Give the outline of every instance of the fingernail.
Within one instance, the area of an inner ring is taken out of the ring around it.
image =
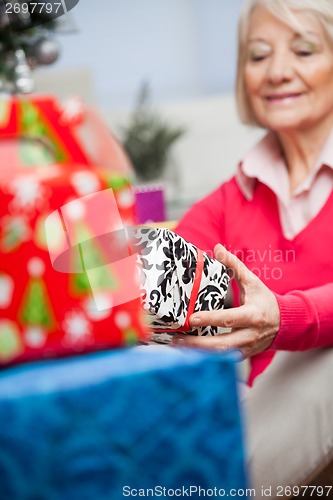
[[[200,325],[201,321],[199,317],[192,317],[190,320],[190,324],[194,326],[199,325]]]
[[[180,337],[175,337],[172,339],[172,343],[176,344],[180,344],[184,342],[184,339]]]

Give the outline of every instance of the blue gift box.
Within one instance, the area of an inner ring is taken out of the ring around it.
[[[68,500],[116,500],[132,496],[179,496],[186,497],[190,492],[192,499],[203,495],[204,489],[234,489],[245,488],[245,475],[241,425],[235,380],[235,357],[234,353],[220,354],[185,349],[144,347],[139,347],[14,367],[1,371],[0,379],[0,500],[7,500]]]

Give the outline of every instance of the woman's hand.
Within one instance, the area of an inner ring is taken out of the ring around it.
[[[231,332],[216,336],[194,336],[186,334],[178,334],[174,336],[173,343],[187,346],[217,350],[240,349],[245,357],[252,356],[267,349],[273,341],[279,329],[280,321],[280,314],[277,302],[274,295],[259,278],[248,269],[236,256],[229,252],[221,245],[217,245],[214,250],[216,258],[228,267],[232,275],[237,281],[240,292],[240,306],[229,309],[194,313],[190,318],[190,326],[215,326],[227,328],[231,328]]]

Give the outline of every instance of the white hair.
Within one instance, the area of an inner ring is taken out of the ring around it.
[[[296,31],[302,33],[304,29],[295,15],[295,11],[308,12],[312,14],[321,24],[333,51],[333,0],[246,0],[242,9],[239,20],[238,31],[238,59],[236,85],[236,97],[239,116],[243,123],[261,126],[257,120],[251,106],[246,92],[244,78],[244,71],[246,56],[246,49],[249,24],[252,13],[255,7],[259,6],[263,6],[284,23]]]

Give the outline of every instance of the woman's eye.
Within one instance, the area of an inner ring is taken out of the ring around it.
[[[316,53],[317,49],[316,45],[312,43],[305,43],[294,47],[295,54],[298,56],[303,57],[308,57]]]
[[[258,62],[264,60],[267,56],[267,54],[251,54],[250,56],[250,60],[253,62]]]
[[[271,53],[272,51],[270,45],[269,45],[265,43],[256,43],[254,44],[250,43],[250,46],[247,48],[248,60],[252,62],[258,62],[262,61],[268,57]]]
[[[313,51],[305,50],[298,50],[297,52],[296,50],[296,55],[302,57],[307,57],[313,55],[314,52]]]

